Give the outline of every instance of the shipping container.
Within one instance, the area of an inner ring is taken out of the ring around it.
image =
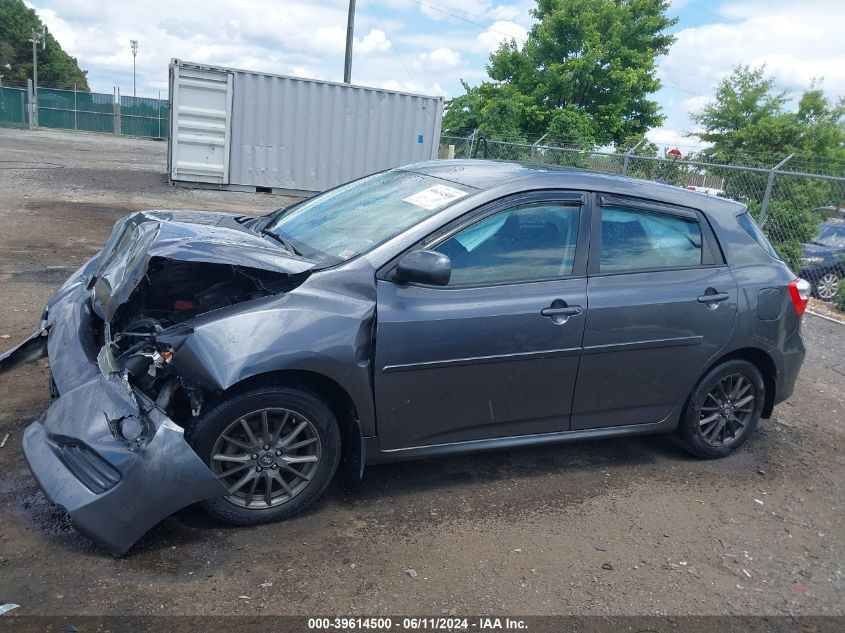
[[[233,190],[319,192],[380,170],[437,157],[443,106],[443,98],[338,83],[233,69],[172,60],[170,66],[170,104],[168,162],[169,179],[176,184],[195,184]]]

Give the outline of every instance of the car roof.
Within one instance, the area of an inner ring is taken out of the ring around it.
[[[735,215],[745,210],[746,205],[732,200],[652,181],[590,172],[571,168],[530,163],[467,159],[425,161],[405,166],[400,169],[435,177],[480,190],[491,189],[504,183],[519,180],[556,188],[568,188],[592,191],[596,190],[614,194],[648,198],[667,203],[710,211],[718,210]]]

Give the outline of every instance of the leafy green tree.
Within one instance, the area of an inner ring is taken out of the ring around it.
[[[0,0],[0,72],[3,76],[3,84],[26,85],[27,79],[32,77],[32,48],[31,39],[33,30],[40,30],[42,24],[35,11],[27,7],[22,0]],[[39,44],[38,57],[38,73],[39,83],[52,87],[72,89],[75,85],[78,90],[88,91],[87,72],[80,69],[75,58],[68,55],[52,35],[48,33],[44,49]]]
[[[716,89],[714,100],[692,119],[702,127],[695,135],[712,145],[700,153],[704,159],[716,162],[770,166],[794,153],[791,164],[806,172],[841,174],[845,166],[845,102],[832,103],[825,95],[819,84],[815,83],[801,96],[796,110],[787,109],[791,96],[787,91],[775,91],[774,80],[766,75],[764,67],[738,66]],[[811,240],[824,216],[818,211],[819,207],[840,205],[843,197],[842,184],[819,179],[800,178],[787,175],[776,176],[765,218],[764,229],[781,256],[795,270],[800,268],[801,244]],[[758,218],[767,175],[715,169],[716,173],[724,179],[726,195],[747,202],[750,211]]]
[[[556,139],[587,149],[599,143],[620,142],[633,135],[641,135],[663,121],[658,104],[649,97],[661,87],[655,73],[655,57],[666,53],[675,38],[664,31],[677,21],[666,16],[669,3],[664,0],[538,0],[532,15],[538,20],[521,46],[512,40],[503,44],[491,57],[487,69],[490,79],[475,87],[463,83],[466,93],[449,102],[443,125],[445,132],[455,134],[478,129],[480,134],[499,139],[518,140],[535,139],[548,132],[550,141]]]

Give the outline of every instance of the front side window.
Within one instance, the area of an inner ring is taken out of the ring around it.
[[[338,263],[368,251],[458,200],[475,192],[473,188],[414,172],[399,170],[391,170],[367,177],[315,196],[297,205],[270,222],[266,228],[290,243],[306,256],[330,264]]]
[[[696,220],[652,212],[608,206],[601,209],[602,243],[600,265],[601,272],[698,266],[702,264],[702,232]]]
[[[433,249],[450,256],[452,269],[450,285],[470,285],[527,281],[562,277],[572,274],[575,258],[580,212],[580,206],[561,202],[542,202],[513,207],[490,216],[461,231]]]

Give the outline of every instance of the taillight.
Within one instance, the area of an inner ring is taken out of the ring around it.
[[[799,317],[804,313],[811,294],[811,284],[804,279],[798,278],[790,282],[789,286],[789,290],[793,305]]]

